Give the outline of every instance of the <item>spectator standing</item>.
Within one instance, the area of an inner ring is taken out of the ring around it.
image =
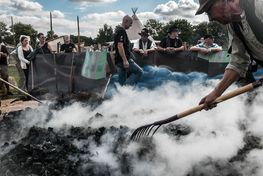
[[[60,50],[62,52],[68,53],[75,52],[76,52],[76,46],[72,43],[71,42],[70,37],[67,35],[65,35],[64,38],[64,44],[61,45]]]
[[[115,62],[117,69],[117,70],[119,77],[119,83],[122,85],[134,85],[141,77],[143,73],[143,70],[133,61],[130,49],[130,42],[127,34],[125,30],[129,29],[131,26],[133,22],[131,17],[127,15],[123,17],[122,24],[121,26],[117,27],[114,38],[114,46],[116,50]]]
[[[32,47],[29,44],[29,39],[26,37],[25,36],[21,37],[21,41],[20,39],[21,44],[18,48],[17,50],[18,54],[18,57],[20,61],[20,65],[23,70],[25,77],[25,84],[24,84],[27,91],[28,89],[28,81],[29,71],[29,67],[30,61],[26,59],[29,54],[33,51]]]
[[[39,33],[37,36],[37,37],[39,41],[39,42],[36,47],[37,51],[37,54],[48,54],[52,53],[52,50],[50,45],[46,42],[46,38],[43,33]]]
[[[6,47],[4,43],[3,44],[0,38],[0,75],[2,79],[8,82],[8,76],[9,78],[8,71],[8,64],[7,59],[9,54]],[[7,91],[6,92],[7,95],[12,95],[12,93],[10,91],[9,85],[5,83],[4,84],[5,86]],[[0,84],[2,85],[3,84],[0,80]],[[1,85],[0,87],[2,87]]]

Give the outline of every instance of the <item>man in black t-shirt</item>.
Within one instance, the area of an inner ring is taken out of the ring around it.
[[[168,36],[161,40],[160,46],[156,49],[159,51],[170,53],[174,53],[176,52],[183,51],[184,49],[184,47],[182,41],[178,36],[178,32],[179,32],[176,26],[172,26],[169,28],[168,35]]]
[[[133,61],[130,49],[130,42],[127,34],[125,30],[130,28],[132,24],[132,19],[130,16],[126,15],[127,16],[124,16],[122,21],[122,25],[116,29],[114,37],[114,44],[116,51],[115,62],[117,69],[117,70],[119,77],[119,83],[122,85],[126,85],[124,84],[130,85],[134,85],[141,77],[143,73],[143,70]]]
[[[0,43],[0,75],[2,79],[8,82],[8,69],[7,58],[9,54],[6,47],[3,43]],[[9,85],[7,84],[5,84],[7,91],[7,95],[12,95],[11,91],[10,93]],[[2,87],[2,83],[0,80],[0,88]]]
[[[76,52],[76,46],[72,43],[70,42],[70,38],[67,34],[65,37],[64,35],[64,44],[61,45],[60,51],[63,52],[67,53]]]

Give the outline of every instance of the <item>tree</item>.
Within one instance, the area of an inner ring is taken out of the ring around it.
[[[104,24],[103,28],[100,28],[98,33],[96,39],[95,39],[97,43],[103,44],[107,42],[109,42],[113,40],[113,29],[112,27],[107,25],[108,24]]]
[[[23,24],[19,22],[19,23],[14,24],[12,28],[12,29],[14,32],[16,43],[16,44],[20,42],[19,40],[20,36],[21,35],[25,35],[30,36],[31,41],[31,45],[33,46],[37,45],[36,44],[37,31],[30,25]]]
[[[4,38],[6,36],[10,34],[7,32],[8,28],[7,30],[7,26],[4,22],[0,22],[0,36]]]
[[[208,30],[208,22],[203,22],[195,26],[193,26],[193,36],[194,42],[197,42],[200,38],[204,36],[204,35],[209,33]]]
[[[226,49],[228,45],[228,37],[227,30],[225,26],[217,22],[204,22],[192,27],[194,28],[193,32],[194,40],[195,42],[206,34],[210,34],[214,37],[214,41],[220,45],[223,46],[224,49]]]
[[[7,26],[4,22],[0,22],[0,35],[2,40],[0,41],[2,41],[9,44],[14,44],[14,39],[12,33],[9,31],[8,30]]]
[[[222,46],[223,46],[224,49],[227,49],[228,45],[228,35],[227,31],[226,26],[223,25],[217,22],[213,21],[213,22],[208,23],[208,33],[212,35],[213,35],[214,39],[215,42]]]
[[[150,19],[148,20],[147,20],[145,25],[144,27],[148,29],[151,36],[156,40],[160,40],[162,39],[161,36],[157,35],[160,34],[164,25],[164,24],[160,22],[155,19]]]
[[[54,31],[48,31],[47,34],[47,39],[45,40],[48,40],[53,39],[55,34]]]
[[[94,42],[92,38],[91,37],[81,36],[80,37],[80,41],[83,42],[84,42],[85,46],[89,46],[93,44]],[[71,39],[73,43],[77,44],[78,42],[78,36],[70,35],[70,39]]]

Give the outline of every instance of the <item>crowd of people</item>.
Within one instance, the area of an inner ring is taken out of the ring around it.
[[[122,85],[133,85],[139,80],[143,73],[142,69],[134,62],[134,57],[130,50],[130,42],[126,30],[129,29],[132,24],[132,18],[127,15],[123,17],[122,24],[116,31],[114,41],[114,46],[116,54],[114,62],[115,62],[117,70],[119,77],[119,83]],[[183,43],[182,39],[179,36],[179,29],[175,26],[171,26],[167,32],[167,36],[161,40],[160,44],[157,46],[154,40],[149,39],[150,34],[148,28],[143,28],[139,35],[142,37],[134,42],[132,51],[142,56],[142,58],[147,57],[151,53],[155,51],[171,54],[187,50]],[[208,34],[203,37],[204,41],[190,48],[190,51],[198,52],[202,54],[209,54],[217,52],[222,51],[222,47],[214,43],[212,35]]]
[[[227,25],[229,35],[231,59],[226,69],[222,80],[213,91],[201,100],[200,104],[204,104],[208,108],[214,101],[218,97],[235,81],[241,78],[245,78],[249,74],[249,67],[253,61],[263,66],[262,54],[263,38],[261,34],[261,29],[263,29],[262,15],[262,3],[254,0],[248,2],[243,0],[199,0],[200,6],[196,14],[196,16],[205,12],[208,16],[210,21],[217,21],[223,24]],[[131,17],[127,15],[123,17],[122,24],[115,31],[113,47],[115,51],[114,60],[119,78],[120,85],[132,85],[136,84],[143,74],[143,70],[134,61],[134,56],[131,51],[130,46],[130,41],[126,32],[131,26],[133,21]],[[167,53],[174,53],[187,50],[179,36],[179,29],[175,26],[171,26],[167,32],[167,36],[161,40],[160,44],[157,46],[154,40],[150,39],[149,29],[145,28],[138,34],[142,37],[135,41],[132,51],[137,53],[143,57],[147,57],[151,53],[155,51]],[[39,42],[34,51],[29,44],[29,40],[26,36],[20,39],[21,43],[17,50],[20,65],[23,70],[25,78],[25,89],[28,89],[28,69],[30,61],[29,57],[32,52],[39,54],[44,54],[52,52],[51,48],[46,41],[43,33],[39,33],[38,38]],[[197,44],[188,50],[203,54],[208,54],[222,51],[222,47],[214,43],[213,36],[208,34],[201,38]],[[8,77],[7,68],[7,63],[6,59],[9,53],[5,49],[4,45],[1,45],[0,51],[0,69],[1,77],[6,81]],[[70,42],[70,36],[64,36],[64,45],[61,45],[60,51],[65,53],[76,52],[76,48],[74,44]],[[6,86],[7,94],[11,94],[8,84]]]

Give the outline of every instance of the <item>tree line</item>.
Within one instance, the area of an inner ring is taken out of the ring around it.
[[[180,31],[180,37],[183,41],[188,43],[190,45],[194,45],[200,38],[206,34],[210,34],[213,35],[215,42],[222,46],[226,49],[228,44],[228,39],[226,27],[216,22],[203,22],[197,25],[193,25],[188,21],[184,19],[180,19],[172,20],[167,23],[163,23],[155,19],[150,19],[146,21],[146,22],[144,27],[148,28],[153,39],[159,41],[167,35],[167,32],[170,26],[176,25]],[[0,21],[0,35],[6,43],[13,45],[18,43],[20,35],[27,35],[31,37],[31,42],[32,46],[35,46],[37,33],[39,33],[29,24],[24,24],[20,22],[13,25],[8,28],[5,23]],[[95,38],[84,36],[80,36],[80,40],[85,43],[85,47],[96,43],[104,44],[107,42],[113,41],[114,32],[117,26],[116,25],[113,31],[113,27],[105,23],[98,31],[97,35]],[[57,36],[53,31],[47,31],[47,40]],[[77,43],[78,41],[78,37],[70,34],[72,42]]]

